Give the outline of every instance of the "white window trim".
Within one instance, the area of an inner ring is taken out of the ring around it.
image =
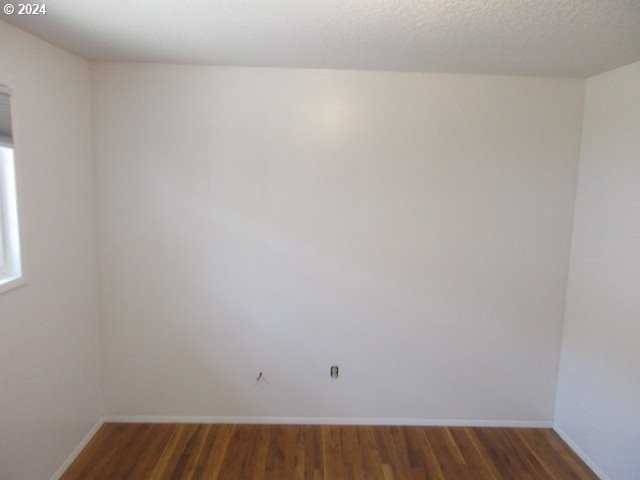
[[[0,284],[0,294],[7,292],[14,289],[27,284],[27,279],[23,274],[22,276],[16,277],[11,279],[7,278]]]
[[[14,213],[16,217],[14,222],[17,230],[14,234],[13,242],[10,248],[14,248],[14,262],[16,256],[18,265],[17,270],[13,275],[5,275],[0,271],[0,294],[28,283],[24,274],[24,261],[21,249],[20,241],[19,222],[19,204],[17,190],[16,171],[17,169],[15,155],[13,161],[12,178],[10,180],[11,184],[9,188],[14,191],[12,193],[16,203]],[[0,234],[4,235],[5,219],[3,218],[6,213],[4,203],[2,198],[6,185],[0,185],[0,222],[2,222],[2,229],[0,229]],[[0,146],[14,149],[14,144],[0,137]],[[0,84],[0,93],[12,96],[12,90]]]

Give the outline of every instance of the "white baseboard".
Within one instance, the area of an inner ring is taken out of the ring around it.
[[[76,458],[97,432],[104,422],[104,417],[101,417],[85,436],[54,474],[51,478],[51,480],[58,480],[68,468],[71,464]]]
[[[549,421],[527,420],[462,420],[440,419],[404,418],[362,418],[338,417],[334,418],[322,417],[245,417],[223,416],[171,416],[123,415],[106,415],[103,422],[122,423],[202,423],[227,424],[231,423],[242,424],[296,424],[319,425],[388,425],[421,426],[500,427],[539,428],[553,428],[553,422]]]
[[[554,430],[587,466],[602,480],[610,480],[609,478],[587,454],[582,449],[558,424],[554,424],[553,427]]]

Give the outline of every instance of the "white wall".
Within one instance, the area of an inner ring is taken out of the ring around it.
[[[640,322],[640,62],[591,78],[587,82],[579,177],[561,365],[558,390],[556,420],[559,426],[596,464],[607,475],[613,480],[640,479]]]
[[[102,414],[98,317],[97,312],[97,268],[94,188],[91,145],[90,74],[88,63],[10,26],[0,21],[0,82],[14,89],[12,100],[22,243],[28,284],[0,295],[0,479],[40,480],[50,477]]]
[[[579,80],[310,70],[227,68],[122,64],[93,65],[94,143],[98,183],[106,411],[118,415],[299,416],[551,421],[553,414],[579,146],[584,82]],[[328,378],[332,363],[342,367],[339,381]],[[261,369],[267,381],[257,386],[254,381]]]

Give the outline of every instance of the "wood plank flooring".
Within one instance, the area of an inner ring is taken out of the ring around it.
[[[551,429],[466,428],[379,426],[239,425],[187,424],[112,424],[104,424],[94,437],[64,474],[62,480],[150,479],[265,480],[303,479],[308,480],[348,479],[415,480],[565,480],[598,480],[589,469]]]

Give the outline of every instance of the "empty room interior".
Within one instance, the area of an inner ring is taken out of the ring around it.
[[[0,1],[0,480],[291,479],[322,480],[640,480],[640,0],[104,0]]]

